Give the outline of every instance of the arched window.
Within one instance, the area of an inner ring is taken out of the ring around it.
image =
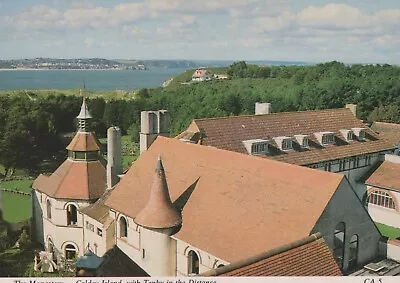
[[[225,266],[224,264],[220,264],[216,267],[219,268]]]
[[[77,207],[73,204],[69,204],[67,207],[67,225],[76,225],[77,223]]]
[[[188,275],[200,274],[199,273],[199,258],[196,252],[195,252],[191,250],[188,254]]]
[[[333,255],[336,261],[340,268],[343,268],[344,247],[345,239],[345,224],[341,221],[336,227],[334,233],[334,238]]]
[[[70,244],[67,244],[65,248],[65,257],[67,260],[71,260],[76,258],[77,250],[74,245]]]
[[[349,269],[353,269],[353,268],[357,267],[358,246],[358,234],[357,236],[356,234],[351,237],[349,245]]]
[[[120,234],[120,236],[121,238],[129,236],[126,234],[128,233],[127,228],[127,222],[125,218],[125,217],[121,216],[123,217],[120,217],[119,223],[120,229],[119,228]]]
[[[51,219],[51,204],[49,199],[48,201],[47,199],[46,204],[47,218],[50,219]]]
[[[367,203],[377,205],[388,208],[392,209],[396,209],[395,204],[395,203],[392,198],[387,192],[380,190],[373,190],[369,195],[367,201]]]

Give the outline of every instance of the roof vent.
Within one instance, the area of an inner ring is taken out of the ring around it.
[[[243,143],[248,153],[252,155],[257,154],[264,154],[264,155],[268,153],[268,141],[263,139],[255,139],[251,140],[247,140],[243,141]]]

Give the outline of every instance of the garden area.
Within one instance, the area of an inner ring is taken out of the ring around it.
[[[377,227],[380,231],[382,235],[392,239],[399,238],[400,236],[400,228],[397,228],[379,223],[375,223]]]

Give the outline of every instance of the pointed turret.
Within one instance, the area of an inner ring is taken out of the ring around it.
[[[78,131],[80,131],[84,132],[88,131],[87,127],[88,125],[87,120],[91,119],[92,117],[88,109],[85,98],[83,98],[83,99],[80,112],[78,116],[77,115],[78,123]]]
[[[134,220],[135,223],[146,228],[157,231],[170,234],[176,233],[182,224],[182,219],[181,214],[173,205],[171,201],[161,158],[159,156],[157,163],[149,199],[144,209],[140,211]]]

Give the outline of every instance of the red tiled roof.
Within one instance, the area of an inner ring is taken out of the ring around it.
[[[63,199],[82,199],[86,200],[97,199],[104,193],[106,186],[106,172],[105,168],[100,161],[91,161],[87,162],[83,161],[74,161],[67,159],[54,173],[49,176],[41,175],[35,180],[32,186],[35,189],[42,192],[51,197]]]
[[[372,126],[371,124],[371,129],[379,134],[379,136],[383,138],[388,140],[394,144],[392,145],[397,145],[400,141],[400,124],[381,122],[373,122]]]
[[[263,115],[254,115],[234,116],[218,118],[200,119],[194,120],[187,130],[187,134],[182,133],[177,138],[188,136],[193,136],[193,133],[200,132],[203,134],[202,144],[232,151],[248,154],[243,144],[244,140],[261,139],[269,140],[272,146],[269,155],[257,155],[259,156],[299,165],[306,165],[323,161],[332,160],[364,154],[379,152],[394,149],[393,144],[385,140],[380,140],[378,135],[371,130],[355,117],[349,109],[344,108],[342,109],[336,109],[290,112],[275,113]],[[273,140],[274,137],[283,136],[292,137],[299,134],[307,135],[309,139],[309,149],[303,149],[297,148],[283,152],[277,148]],[[352,128],[366,128],[366,137],[365,141],[354,140],[347,143],[340,132],[341,129],[350,129]],[[321,146],[315,137],[314,132],[334,132],[336,136],[335,145]]]
[[[297,241],[266,252],[243,261],[234,263],[205,273],[200,276],[252,276],[341,276],[342,274],[331,253],[326,243],[319,233]]]
[[[100,143],[92,132],[77,132],[76,134],[66,149],[72,151],[96,151],[100,150]]]
[[[365,183],[369,185],[375,186],[392,190],[400,192],[400,164],[387,161],[384,161],[372,175],[367,179]]]
[[[227,261],[232,262],[249,257],[263,250],[268,250],[309,235],[329,201],[343,179],[341,175],[330,173],[266,159],[256,158],[242,154],[194,144],[186,143],[173,139],[158,137],[149,149],[142,153],[108,198],[106,205],[133,218],[142,210],[148,201],[154,169],[154,160],[161,155],[172,202],[183,206],[182,215],[183,222],[182,227],[174,237]],[[184,200],[189,195],[188,199]]]

